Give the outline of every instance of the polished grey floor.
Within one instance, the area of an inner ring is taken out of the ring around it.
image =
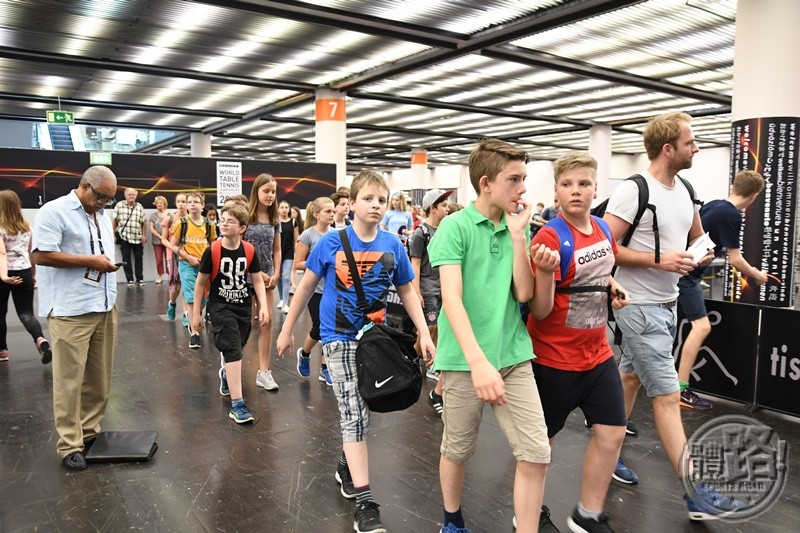
[[[254,337],[245,352],[245,397],[258,418],[255,424],[239,426],[227,419],[228,400],[219,395],[217,373],[220,358],[206,336],[202,350],[188,350],[187,336],[179,323],[163,319],[167,287],[150,284],[140,289],[119,285],[120,327],[110,405],[103,427],[107,430],[157,430],[160,449],[149,463],[91,465],[84,472],[66,472],[55,453],[50,366],[41,366],[29,338],[13,314],[9,315],[11,361],[0,364],[0,531],[160,531],[352,532],[353,502],[341,497],[333,475],[340,448],[336,402],[331,389],[317,379],[318,357],[313,358],[311,380],[302,380],[295,371],[295,359],[273,360],[272,369],[281,390],[274,393],[255,388],[256,353]],[[782,496],[768,512],[747,523],[690,523],[680,487],[667,463],[654,427],[650,403],[642,396],[633,414],[642,434],[626,441],[622,454],[642,479],[636,487],[612,483],[607,504],[615,530],[646,533],[712,531],[791,532],[800,530],[800,464],[793,446],[800,441],[799,421],[762,411],[755,415],[789,441],[789,478]],[[442,517],[437,465],[441,423],[423,400],[404,413],[374,414],[369,435],[371,484],[389,532],[438,532]],[[464,515],[474,532],[511,531],[514,461],[491,412],[487,409],[476,455],[469,463],[463,502]],[[545,501],[558,528],[567,532],[566,519],[578,498],[583,453],[590,435],[579,412],[574,412],[557,440],[548,477]],[[718,401],[711,412],[683,412],[687,432],[719,414],[742,412],[741,406]],[[302,320],[296,339],[303,338],[307,324]],[[277,313],[276,329],[285,316]]]

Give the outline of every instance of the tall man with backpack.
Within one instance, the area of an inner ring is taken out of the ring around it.
[[[635,180],[626,180],[611,194],[604,218],[619,243],[615,279],[628,290],[629,306],[614,310],[616,323],[622,335],[622,353],[619,365],[625,398],[626,416],[630,416],[639,388],[643,385],[648,396],[652,398],[655,423],[668,459],[679,478],[689,478],[689,468],[684,453],[687,441],[681,418],[678,375],[672,353],[677,317],[678,280],[698,266],[686,249],[687,241],[692,242],[704,235],[702,225],[691,191],[677,173],[692,166],[692,157],[699,151],[690,124],[692,119],[688,114],[675,112],[657,116],[649,121],[643,133],[644,143],[650,163],[649,168],[641,174],[647,186],[647,208],[636,225],[641,187]],[[691,520],[714,519],[736,511],[738,504],[702,483],[685,496]],[[699,262],[707,265],[714,257],[710,252]]]
[[[438,268],[431,267],[427,251],[428,244],[435,233],[441,221],[448,213],[448,199],[452,192],[439,189],[432,189],[423,196],[421,204],[427,218],[414,231],[408,243],[410,259],[416,277],[411,282],[422,304],[425,318],[432,341],[436,344],[438,337],[437,322],[442,305],[441,290]],[[428,402],[440,418],[443,408],[442,387],[437,378],[437,384],[428,396]],[[429,370],[428,375],[433,378],[437,375]],[[416,345],[419,352],[419,337]]]

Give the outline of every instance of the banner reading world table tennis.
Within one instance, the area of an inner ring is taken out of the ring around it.
[[[745,259],[754,267],[769,272],[769,281],[760,287],[752,280],[739,274],[728,262],[725,269],[724,300],[757,304],[775,307],[792,307],[794,298],[796,242],[795,233],[795,218],[797,206],[797,190],[800,117],[771,117],[741,120],[732,123],[731,142],[731,180],[740,170],[754,170],[762,175],[765,181],[765,189],[745,212],[740,238],[741,248]]]

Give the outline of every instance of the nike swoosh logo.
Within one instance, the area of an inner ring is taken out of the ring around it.
[[[390,380],[394,377],[393,375],[388,378],[384,380],[379,382],[376,379],[375,384],[375,388],[380,388],[384,385]]]

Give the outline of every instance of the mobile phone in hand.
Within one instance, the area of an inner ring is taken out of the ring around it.
[[[115,266],[120,267],[127,265],[127,262],[119,262],[115,263]]]

